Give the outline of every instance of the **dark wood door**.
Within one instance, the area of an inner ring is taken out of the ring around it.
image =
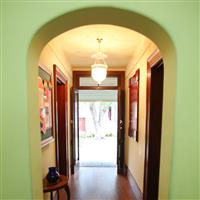
[[[67,154],[66,147],[67,149],[66,136],[66,125],[65,106],[65,85],[58,82],[57,83],[57,104],[58,122],[57,130],[58,136],[58,146],[59,162],[58,169],[59,167],[59,172],[62,174],[67,175]]]
[[[151,65],[151,61],[148,62],[148,66],[147,89],[147,110],[146,131],[146,135],[145,158],[145,162],[144,185],[144,200],[158,200],[159,179],[160,157],[161,136],[162,122],[162,113],[163,91],[163,84],[164,68],[162,59],[161,59]]]
[[[54,105],[55,113],[55,132],[56,152],[56,164],[60,174],[62,174],[68,176],[69,174],[69,170],[68,151],[68,131],[67,133],[68,126],[67,119],[68,107],[67,109],[68,102],[67,104],[68,94],[67,95],[68,88],[67,81],[66,77],[62,73],[57,66],[54,65],[53,72],[54,70],[54,93],[55,101]]]
[[[125,171],[124,170],[125,165],[124,164],[124,149],[125,135],[124,122],[125,104],[125,94],[124,90],[118,90],[118,131],[117,148],[117,168],[118,174],[124,174]]]
[[[78,104],[79,100],[78,90],[76,89],[71,89],[71,124],[71,174],[74,174],[75,170],[76,163],[78,162],[79,158],[79,102]]]

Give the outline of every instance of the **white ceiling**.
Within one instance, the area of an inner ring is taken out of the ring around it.
[[[91,55],[98,51],[98,47],[97,38],[103,38],[101,46],[101,51],[105,53],[108,57],[106,61],[109,67],[115,67],[113,68],[122,67],[126,67],[132,57],[136,58],[144,52],[151,41],[147,38],[139,33],[129,29],[117,26],[111,25],[97,24],[99,25],[91,25],[83,26],[73,29],[62,34],[58,36],[52,40],[48,43],[54,51],[59,59],[64,59],[68,61],[73,67],[89,67],[93,62]]]

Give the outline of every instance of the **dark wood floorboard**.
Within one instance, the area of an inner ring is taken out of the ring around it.
[[[126,177],[118,175],[117,174],[116,168],[110,167],[80,167],[78,171],[76,173],[71,179],[69,184],[71,193],[71,200],[137,200],[134,196],[128,181]],[[60,191],[60,200],[66,200],[66,195],[64,191]]]

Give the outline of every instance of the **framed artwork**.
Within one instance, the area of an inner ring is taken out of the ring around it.
[[[53,112],[52,105],[52,82],[51,73],[44,67],[39,66],[38,85],[38,91],[39,107],[40,121],[40,125],[41,143],[42,147],[46,145],[53,140],[53,117],[52,110]]]
[[[134,138],[134,140],[138,142],[138,126],[139,108],[139,79],[140,73],[139,68],[135,73],[129,80],[129,130],[128,132],[129,136]]]

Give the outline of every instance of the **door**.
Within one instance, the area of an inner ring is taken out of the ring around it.
[[[124,121],[125,105],[125,91],[121,89],[122,90],[118,90],[118,131],[117,148],[117,168],[118,174],[123,174],[125,173],[124,156],[125,152],[124,151],[125,145],[124,147],[125,137]]]
[[[68,111],[67,106],[67,80],[60,70],[59,69],[59,68],[54,65],[53,72],[54,70],[54,90],[55,102],[54,106],[55,112],[55,132],[56,152],[56,165],[58,169],[59,173],[67,176],[69,175],[68,170],[69,172],[68,159],[68,141],[67,126],[68,128],[67,121],[67,115]]]
[[[146,133],[145,156],[145,162],[144,185],[144,200],[154,200],[158,199],[159,179],[160,157],[161,136],[162,122],[162,113],[163,91],[163,85],[164,67],[162,59],[157,60],[156,62],[152,62],[155,58],[156,55],[148,61],[148,66],[147,89],[147,110],[146,129]]]
[[[118,92],[118,131],[117,152],[117,170],[119,174],[124,174],[125,170],[124,169],[125,165],[124,164],[124,155],[125,141],[124,143],[125,138],[124,131],[125,131],[124,127],[125,123],[124,121],[125,119],[124,114],[125,116],[125,72],[123,71],[108,71],[107,74],[108,82],[104,81],[104,84],[100,85],[97,84],[91,77],[91,72],[89,71],[74,71],[73,74],[73,86],[74,90],[117,90]],[[72,106],[71,104],[72,111],[71,120],[72,134],[71,139],[72,137],[71,146],[71,153],[72,151],[71,157],[73,161],[71,168],[71,169],[74,174],[74,166],[76,162],[75,148],[76,144],[75,142],[76,140],[76,135],[79,134],[78,131],[79,127],[78,122],[78,118],[76,109],[77,106],[77,111],[78,109],[77,103],[78,97],[78,93],[74,92],[72,94]],[[117,81],[112,82],[112,84],[110,84],[110,79],[108,78],[113,78]],[[86,79],[90,79],[89,84],[84,84]]]
[[[79,102],[79,97],[78,90],[72,88],[71,91],[71,143],[70,141],[71,147],[71,174],[74,174],[75,170],[75,167],[79,159]]]

